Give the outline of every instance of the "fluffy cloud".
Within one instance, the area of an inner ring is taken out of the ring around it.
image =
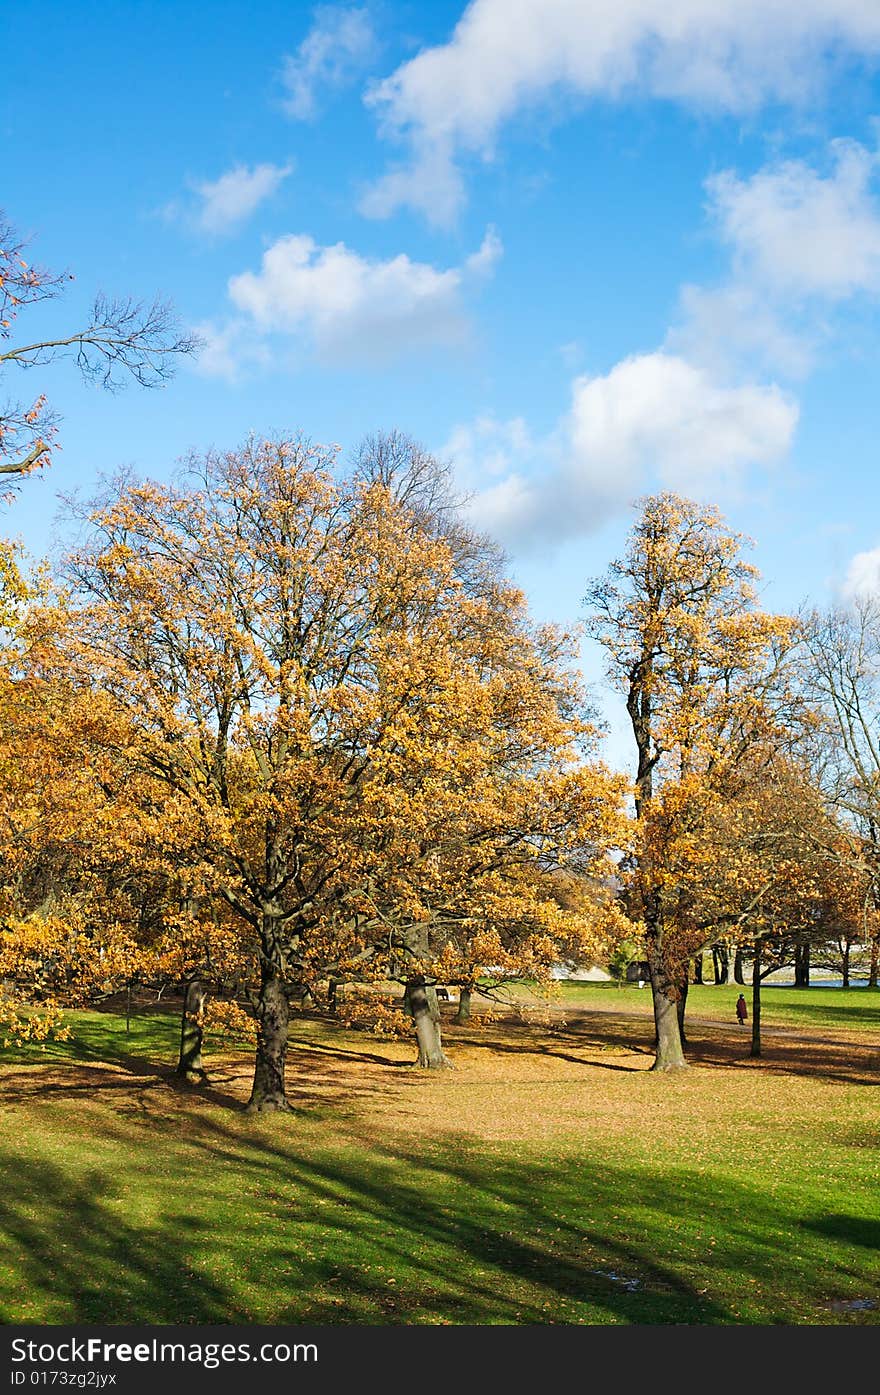
[[[228,377],[234,371],[237,341],[246,345],[249,360],[260,361],[255,349],[273,335],[333,361],[374,363],[402,351],[433,344],[461,343],[468,335],[468,323],[461,297],[466,287],[488,277],[502,252],[501,241],[490,227],[480,248],[457,267],[442,269],[399,255],[386,260],[365,257],[341,243],[321,247],[308,235],[288,235],[277,240],[264,254],[259,270],[232,276],[227,290],[238,315],[231,325],[208,327],[208,350],[202,360],[202,370]]]
[[[475,480],[480,446],[490,458],[489,480],[471,498],[472,521],[514,546],[527,547],[587,534],[644,490],[659,486],[691,493],[717,495],[719,487],[732,486],[750,467],[773,464],[787,452],[798,420],[798,405],[775,385],[727,385],[713,380],[705,371],[675,355],[660,351],[626,358],[605,375],[575,379],[569,413],[545,442],[533,443],[520,422],[455,433],[445,450],[460,466],[466,484]]]
[[[739,472],[744,466],[774,460],[787,448],[797,417],[797,410],[776,386],[722,386],[712,382],[704,371],[678,357],[659,352],[626,358],[603,377],[581,377],[575,381],[571,420],[572,445],[584,471],[596,487],[610,487],[615,494],[641,487],[646,467],[653,465],[664,486],[688,489]]]
[[[832,142],[833,169],[826,176],[802,161],[788,161],[761,170],[746,180],[727,170],[707,181],[711,211],[723,241],[733,249],[735,266],[741,278],[757,284],[777,296],[814,296],[837,301],[862,291],[880,291],[880,206],[870,187],[878,169],[878,155],[853,140]]]
[[[717,287],[683,286],[680,296],[681,319],[667,335],[665,348],[699,364],[714,375],[727,375],[746,363],[752,373],[758,370],[781,374],[788,379],[799,379],[807,375],[813,364],[817,338],[828,326],[819,326],[801,307],[783,306],[759,286],[741,280]]]
[[[818,90],[827,59],[841,53],[875,57],[880,51],[880,9],[874,0],[739,0],[728,5],[709,0],[565,0],[472,0],[448,43],[424,50],[370,90],[368,99],[379,114],[384,134],[403,139],[410,147],[410,160],[384,177],[364,199],[364,211],[385,216],[404,203],[417,208],[435,223],[452,220],[464,196],[455,163],[461,153],[490,155],[500,127],[509,117],[555,92],[616,98],[634,91],[716,110],[745,112],[770,99],[802,102]]]
[[[192,220],[201,231],[217,235],[234,231],[266,200],[274,194],[281,184],[292,172],[293,164],[281,166],[264,163],[250,168],[244,165],[237,165],[214,181],[196,182],[192,187],[199,201]]]
[[[377,51],[377,44],[367,9],[320,6],[315,12],[313,26],[295,53],[285,58],[282,73],[285,94],[282,105],[287,114],[299,120],[311,120],[317,115],[323,97],[350,82],[369,65]]]
[[[855,600],[872,597],[880,597],[880,547],[854,555],[851,561],[842,588],[844,599]]]
[[[409,165],[392,169],[364,190],[359,202],[360,212],[369,218],[384,218],[392,215],[399,207],[410,207],[419,212],[434,226],[447,227],[453,223],[464,202],[465,193],[463,180],[454,162],[448,142],[420,141],[418,154]]]
[[[880,290],[880,203],[873,190],[880,166],[877,152],[851,140],[832,142],[820,169],[801,160],[772,163],[745,178],[727,169],[706,181],[709,221],[732,257],[728,281],[715,287],[684,286],[681,292],[681,317],[666,339],[666,348],[717,372],[729,373],[742,363],[797,379],[810,371],[818,347],[834,333],[841,313],[856,296],[876,298]]]

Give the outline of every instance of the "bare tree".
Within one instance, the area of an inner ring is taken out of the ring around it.
[[[181,356],[192,354],[202,345],[197,336],[184,332],[171,305],[160,298],[148,302],[126,297],[116,298],[97,294],[87,323],[75,332],[55,338],[12,343],[13,325],[21,311],[40,302],[60,297],[72,276],[69,272],[58,273],[29,263],[22,255],[27,243],[0,212],[0,373],[10,364],[24,370],[45,365],[61,358],[72,358],[84,379],[115,392],[132,379],[142,387],[158,387],[173,376]],[[11,400],[0,406],[0,476],[17,481],[49,461],[59,420],[41,393],[31,402]]]
[[[869,983],[876,987],[880,965],[880,937],[876,928],[880,908],[880,597],[864,596],[824,613],[815,610],[805,618],[803,629],[810,660],[805,683],[810,699],[824,715],[824,722],[816,740],[816,769],[825,797],[836,812],[840,827],[847,832],[847,856],[853,873],[861,874],[868,889],[864,909],[864,941],[871,945]]]

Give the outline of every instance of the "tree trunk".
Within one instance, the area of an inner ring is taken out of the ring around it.
[[[761,960],[761,940],[757,937],[755,941],[752,969],[752,1027],[750,1056],[760,1058],[761,1052],[760,1020],[761,1004],[760,994],[761,986],[760,964]]]
[[[851,945],[848,939],[844,946],[842,966],[842,988],[847,989],[850,987],[850,965]]]
[[[651,1069],[657,1071],[666,1071],[687,1068],[683,1050],[678,1007],[679,994],[665,967],[657,933],[649,924],[646,935],[647,955],[651,981],[656,1034],[656,1057]]]
[[[257,1015],[258,1027],[255,1066],[251,1097],[247,1106],[247,1113],[277,1111],[288,1111],[291,1107],[285,1095],[285,1065],[288,1037],[289,1006],[282,982],[273,963],[264,957],[261,967],[261,984]]]
[[[738,947],[735,952],[733,973],[735,982],[740,985],[745,985],[742,950]]]
[[[440,1017],[435,988],[427,984],[425,978],[421,976],[407,982],[408,997],[418,1044],[418,1067],[426,1069],[442,1069],[451,1068],[451,1064],[442,1049]]]
[[[188,981],[186,985],[181,1020],[181,1033],[179,1059],[175,1073],[191,1083],[206,1081],[207,1076],[202,1064],[201,1052],[203,1043],[203,1033],[202,1018],[206,996],[206,990],[203,983],[197,977]]]
[[[682,977],[682,981],[679,994],[676,1005],[680,1038],[682,1047],[687,1046],[687,1041],[685,1029],[685,1014],[688,990],[689,985],[688,980],[687,966]]]
[[[458,1008],[454,1019],[457,1024],[465,1023],[469,1021],[471,1016],[472,988],[470,985],[462,985],[460,988]]]
[[[714,944],[712,949],[714,980],[716,985],[727,984],[729,977],[729,957],[727,947],[720,944]]]
[[[704,980],[703,975],[703,957],[702,952],[695,957],[693,962],[694,968],[694,975],[693,980],[695,984],[703,984]]]
[[[795,987],[806,988],[810,987],[810,945],[808,941],[795,946],[794,968],[795,972]]]
[[[868,983],[868,987],[876,989],[878,986],[878,977],[880,977],[880,940],[876,936],[872,941]]]

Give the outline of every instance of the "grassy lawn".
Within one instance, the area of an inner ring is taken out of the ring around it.
[[[808,989],[761,986],[761,1025],[768,1028],[779,1026],[810,1031],[822,1028],[850,1031],[880,1031],[880,991],[861,987],[845,990],[827,987],[812,987]],[[538,1004],[547,1002],[562,1009],[572,1008],[632,1013],[638,1012],[650,1017],[652,1010],[650,989],[611,983],[561,982],[554,985],[548,998],[521,984],[506,990],[512,1001]],[[742,991],[751,1010],[751,984],[704,985],[690,985],[687,1003],[687,1017],[729,1021],[734,1020],[734,1003]]]
[[[880,1161],[877,1092],[880,1035],[869,1031],[834,1046],[821,1040],[842,1010],[853,1033],[877,1025],[878,997],[864,992],[767,990],[768,1020],[817,1035],[814,1043],[780,1040],[759,1063],[749,1059],[735,1023],[710,1017],[730,1018],[737,989],[694,989],[693,1070],[672,1078],[650,1074],[650,1021],[628,1015],[648,993],[588,985],[576,989],[588,1011],[559,1025],[495,1022],[446,1032],[456,1071],[430,1076],[405,1068],[413,1053],[408,1043],[384,1043],[307,1018],[296,1022],[288,1069],[294,1116],[252,1121],[239,1112],[250,1083],[246,1052],[213,1057],[211,1084],[198,1091],[169,1079],[178,1023],[161,1012],[134,1017],[130,1034],[114,1014],[72,1014],[74,1038],[41,1051],[5,1052],[0,1077],[3,1185],[0,1200],[0,1320],[9,1322],[546,1323],[877,1323],[880,1308],[843,1307],[880,1295]]]

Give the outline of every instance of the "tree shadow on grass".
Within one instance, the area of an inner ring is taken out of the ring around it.
[[[465,1322],[725,1322],[725,1310],[699,1296],[670,1266],[648,1257],[642,1246],[603,1239],[597,1229],[557,1217],[536,1194],[537,1187],[559,1188],[559,1174],[536,1178],[533,1169],[471,1149],[468,1161],[446,1155],[428,1164],[420,1154],[375,1150],[354,1156],[314,1156],[291,1140],[282,1145],[246,1138],[203,1116],[186,1146],[183,1185],[170,1188],[160,1216],[137,1223],[125,1204],[131,1192],[140,1204],[170,1169],[181,1165],[180,1145],[152,1129],[155,1174],[146,1188],[143,1145],[135,1163],[110,1176],[105,1167],[84,1169],[73,1185],[65,1168],[45,1162],[14,1175],[0,1202],[3,1233],[15,1253],[16,1298],[5,1300],[4,1321],[183,1322]],[[35,1316],[23,1297],[34,1291],[44,1306]],[[230,1193],[246,1200],[229,1217]]]
[[[203,1323],[246,1320],[227,1291],[215,1279],[195,1270],[191,1261],[192,1240],[209,1221],[194,1215],[178,1215],[157,1226],[144,1226],[131,1219],[118,1204],[118,1180],[92,1169],[72,1185],[69,1170],[45,1161],[16,1176],[10,1167],[0,1204],[5,1246],[15,1252],[17,1269],[15,1291],[4,1298],[0,1318],[4,1323],[34,1321],[71,1322],[170,1322]],[[36,1313],[30,1302],[32,1293],[38,1302]]]
[[[693,1021],[687,1025],[686,1060],[693,1066],[731,1067],[773,1074],[809,1077],[862,1085],[876,1082],[880,1058],[880,1044],[836,1042],[802,1039],[784,1029],[768,1028],[763,1035],[763,1053],[758,1059],[750,1055],[751,1034],[721,1023],[716,1026]],[[607,1017],[596,1022],[586,1013],[553,1030],[553,1044],[578,1046],[583,1043],[593,1049],[614,1048],[637,1054],[653,1055],[653,1021]],[[541,1035],[536,1029],[522,1028],[530,1051],[543,1050]],[[515,1042],[493,1048],[514,1052],[524,1048]],[[559,1049],[554,1045],[547,1048],[547,1055]],[[641,1070],[637,1065],[618,1069]],[[589,1066],[604,1064],[591,1059]]]
[[[880,1031],[880,1003],[872,995],[864,1006],[836,1005],[832,1001],[815,1003],[796,1000],[798,1020],[778,1025],[796,1033],[801,1026],[806,1030],[813,1030],[811,1019],[822,1019],[817,1024],[819,1028],[830,1025],[852,1031]],[[827,993],[831,995],[842,990],[828,988]]]
[[[5,1072],[0,1091],[0,1103],[7,1105],[20,1105],[39,1098],[69,1100],[79,1095],[88,1099],[116,1094],[130,1097],[133,1090],[143,1093],[150,1090],[167,1091],[189,1100],[197,1099],[224,1108],[239,1108],[243,1102],[235,1095],[217,1088],[209,1083],[190,1084],[169,1067],[154,1065],[136,1057],[129,1062],[116,1060],[126,1073],[120,1075],[111,1069],[90,1069],[81,1067],[67,1079],[62,1071],[46,1075],[36,1072],[33,1068],[16,1073]]]
[[[880,1250],[880,1220],[859,1216],[840,1214],[831,1214],[817,1219],[801,1222],[805,1228],[818,1234],[853,1245],[871,1249]]]
[[[81,1137],[47,1136],[48,1156],[20,1161],[8,1144],[1,1151],[0,1233],[5,1237],[0,1270],[1,1316],[6,1322],[297,1323],[575,1323],[704,1324],[853,1321],[830,1314],[825,1298],[863,1296],[874,1257],[857,1258],[880,1241],[879,1223],[841,1215],[805,1220],[790,1204],[736,1182],[656,1162],[630,1167],[571,1149],[546,1151],[520,1144],[488,1145],[465,1133],[409,1143],[405,1139],[340,1139],[315,1116],[252,1121],[214,1109],[159,1113],[151,1094],[149,1116],[125,1115],[102,1104]],[[761,1286],[767,1295],[748,1310],[740,1305]],[[805,1243],[792,1247],[791,1232],[800,1228]]]
[[[639,1072],[645,1069],[642,1065],[626,1065],[595,1059],[592,1055],[588,1060],[582,1055],[560,1049],[562,1042],[554,1041],[549,1043],[545,1040],[530,1040],[527,1047],[529,1055],[537,1055],[566,1061],[585,1068],[594,1068],[627,1073]],[[482,1034],[470,1036],[466,1041],[457,1039],[469,1049],[486,1051],[492,1054],[522,1056],[524,1049],[522,1044],[488,1037]],[[611,1043],[606,1039],[580,1037],[571,1039],[572,1046],[582,1046],[585,1050],[602,1051]],[[643,1049],[628,1043],[624,1048],[631,1055],[645,1054]],[[558,1038],[563,1035],[557,1032]]]

